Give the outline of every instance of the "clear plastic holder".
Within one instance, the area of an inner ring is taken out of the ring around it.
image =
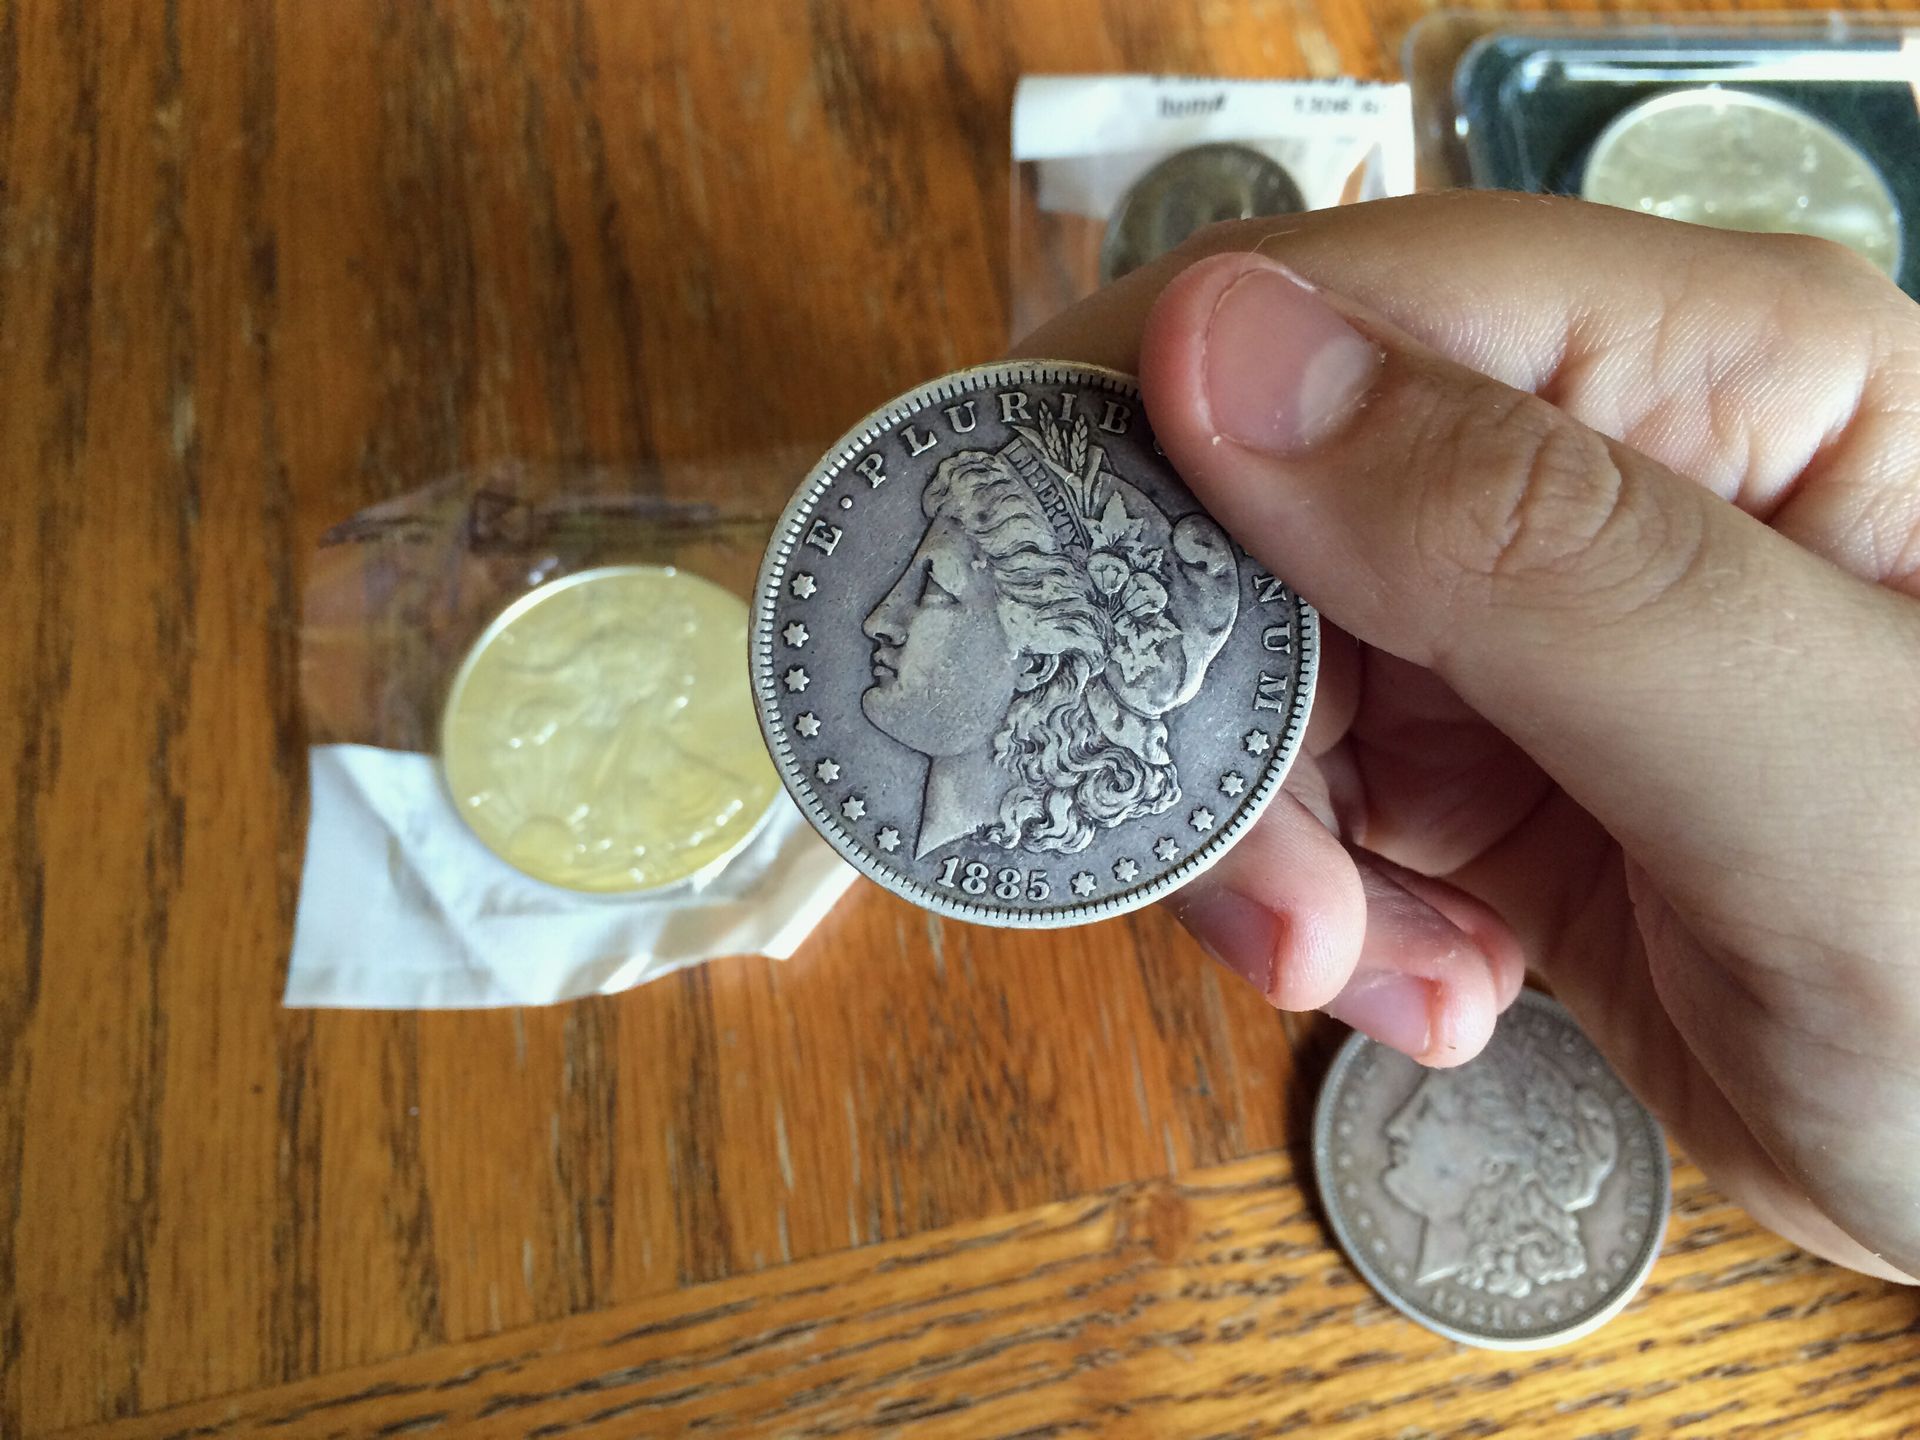
[[[1872,169],[1890,201],[1900,236],[1887,269],[1908,293],[1920,298],[1920,16],[1883,13],[1782,13],[1773,15],[1443,12],[1423,18],[1408,34],[1403,60],[1412,88],[1416,175],[1421,189],[1469,186],[1577,196],[1597,143],[1621,116],[1646,102],[1687,89],[1739,90],[1777,108],[1789,107],[1837,133]]]
[[[473,644],[514,601],[561,577],[612,566],[662,566],[702,578],[746,601],[778,509],[760,497],[780,495],[813,457],[800,453],[643,473],[509,466],[455,475],[363,512],[326,533],[309,569],[301,639],[301,695],[310,745],[311,822],[286,993],[288,1005],[429,1008],[543,1003],[626,988],[707,958],[752,952],[784,959],[805,937],[854,878],[781,792],[767,821],[724,862],[667,892],[602,895],[547,884],[522,873],[485,846],[457,813],[436,753],[448,689]]]
[[[1114,278],[1115,222],[1136,190],[1160,165],[1204,147],[1236,151],[1248,165],[1277,167],[1269,193],[1286,196],[1285,210],[1308,210],[1409,192],[1414,184],[1406,87],[1352,80],[1241,80],[1143,75],[1029,75],[1020,80],[1013,107],[1009,317],[1015,339]],[[1230,194],[1224,208],[1201,203],[1188,218],[1199,224],[1252,212],[1235,209]]]

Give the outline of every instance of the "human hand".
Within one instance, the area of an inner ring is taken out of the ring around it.
[[[1257,827],[1174,905],[1200,943],[1284,1009],[1324,1009],[1431,1065],[1476,1055],[1532,964],[1705,1172],[1766,1225],[1835,1261],[1890,1279],[1920,1274],[1920,312],[1867,264],[1821,241],[1728,234],[1565,201],[1459,192],[1218,228],[1049,323],[1019,350],[1137,372],[1161,445],[1212,514],[1324,613],[1321,685],[1301,760]]]

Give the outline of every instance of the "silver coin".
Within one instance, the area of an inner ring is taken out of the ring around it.
[[[1251,824],[1280,784],[1300,743],[1319,655],[1316,612],[1229,540],[1158,452],[1133,380],[1102,369],[1025,361],[958,372],[914,390],[860,422],[814,468],[776,527],[755,590],[750,669],[766,741],[790,794],[828,841],[866,875],[931,911],[981,923],[1042,928],[1098,920],[1151,902],[1201,873]]]
[[[1770,96],[1741,90],[1706,87],[1664,92],[1616,116],[1594,143],[1580,185],[1585,199],[1722,229],[1817,236],[1849,246],[1891,276],[1898,275],[1902,247],[1899,204],[1868,157],[1840,132],[1812,114]]]
[[[1319,1191],[1341,1247],[1382,1298],[1425,1327],[1457,1341],[1489,1349],[1529,1349],[1564,1343],[1594,1330],[1628,1304],[1657,1257],[1668,1217],[1669,1165],[1661,1131],[1559,1004],[1527,990],[1501,1020],[1485,1053],[1461,1067],[1433,1071],[1357,1033],[1341,1049],[1317,1101],[1312,1152]]]
[[[1183,150],[1159,162],[1135,182],[1116,209],[1107,229],[1101,256],[1101,283],[1109,282],[1170,251],[1200,229],[1216,222],[1295,213],[1308,208],[1294,180],[1277,161],[1248,145],[1216,142]]]

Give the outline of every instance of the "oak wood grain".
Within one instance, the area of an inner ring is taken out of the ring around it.
[[[1161,1201],[1075,1196],[1241,1160],[1286,1240],[1251,1238],[1260,1210],[1198,1192],[1177,1204],[1341,1300],[1314,1323],[1319,1369],[1275,1391],[1293,1359],[1234,1340],[1205,1388],[1226,1408],[1152,1409],[1166,1428],[1277,1427],[1301,1405],[1331,1416],[1407,1379],[1361,1356],[1417,1356],[1422,1375],[1468,1364],[1372,1311],[1305,1220],[1288,1172],[1327,1032],[1290,1028],[1216,975],[1162,915],[1039,937],[944,924],[861,886],[792,962],[724,961],[627,995],[540,1012],[435,1015],[313,1014],[278,1009],[306,821],[296,619],[305,557],[328,524],[451,469],[504,462],[663,467],[818,445],[887,395],[1004,344],[1007,107],[1020,70],[1170,69],[1237,74],[1392,74],[1409,1],[825,0],[689,5],[669,0],[157,0],[0,0],[0,903],[0,1436],[43,1433],[235,1394],[344,1396],[328,1375],[453,1375],[490,1344],[558,1346],[547,1385],[585,1384],[614,1336],[740,1298],[743,1346],[819,1289],[822,1318],[889,1301],[885,1245],[975,1224],[1009,1283],[1057,1257],[1144,1295],[1116,1217]],[[1736,1215],[1711,1210],[1730,1263],[1677,1310],[1656,1293],[1638,1333],[1671,1347],[1689,1326],[1731,1326],[1714,1363],[1782,1371],[1773,1418],[1913,1374],[1900,1299],[1772,1248]],[[1014,1359],[968,1361],[935,1387],[954,1404],[997,1386],[986,1429],[1027,1425],[1016,1365],[1085,1372],[1030,1412],[1064,1433],[1174,1386],[1183,1350],[1139,1340],[1157,1370],[1094,1363],[1107,1341],[1062,1287]],[[1674,1425],[1698,1403],[1608,1333],[1604,1349],[1564,1363],[1552,1401]],[[711,1415],[828,1403],[793,1390],[737,1388],[722,1315],[699,1323]],[[911,1251],[923,1300],[967,1286],[980,1246]],[[1161,1257],[1153,1286],[1201,1284],[1200,1261]],[[910,1408],[926,1379],[907,1348],[889,1394]],[[965,1333],[992,1350],[988,1311]]]
[[[836,1254],[527,1330],[303,1382],[67,1433],[64,1440],[167,1440],[296,1434],[556,1437],[588,1434],[803,1436],[910,1433],[928,1437],[1314,1434],[1340,1440],[1516,1434],[1593,1437],[1646,1434],[1887,1437],[1920,1433],[1920,1295],[1859,1277],[1838,1285],[1832,1269],[1751,1228],[1683,1165],[1667,1249],[1642,1295],[1604,1330],[1568,1348],[1516,1354],[1468,1350],[1414,1327],[1376,1298],[1326,1243],[1296,1173],[1282,1156],[1266,1155]]]

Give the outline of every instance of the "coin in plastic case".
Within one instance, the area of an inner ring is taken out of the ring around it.
[[[1775,97],[1745,90],[1707,86],[1668,91],[1634,105],[1616,117],[1596,138],[1582,172],[1581,193],[1588,200],[1722,229],[1815,236],[1847,245],[1891,276],[1898,275],[1902,246],[1901,214],[1893,193],[1870,159],[1844,134],[1815,115]]]

